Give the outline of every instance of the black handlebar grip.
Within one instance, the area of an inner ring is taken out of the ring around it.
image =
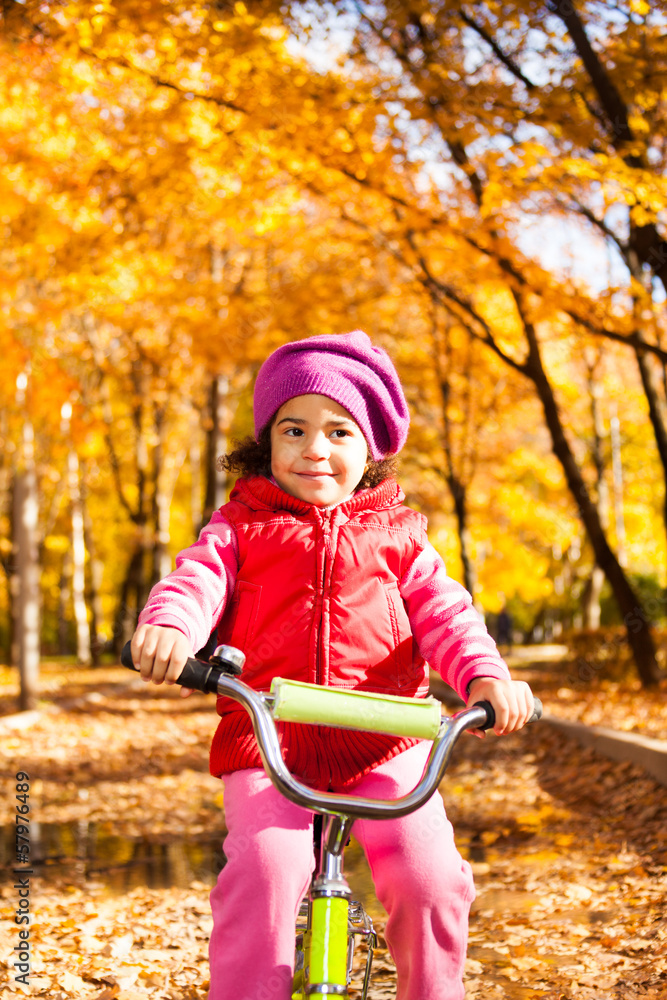
[[[495,724],[495,712],[492,705],[487,701],[480,701],[475,704],[484,708],[487,714],[487,722],[477,728],[485,731],[493,728]],[[534,709],[533,713],[529,719],[528,724],[538,721],[542,717],[543,711],[543,705],[539,698],[534,697]]]
[[[136,668],[132,659],[131,650],[131,643],[129,640],[124,646],[121,653],[120,659],[123,666],[129,669],[136,670]]]
[[[206,693],[217,693],[218,681],[222,672],[218,666],[189,657],[176,683],[180,685]],[[121,654],[121,664],[130,669],[136,670],[131,653],[131,642],[126,642]]]
[[[483,708],[486,712],[487,718],[486,722],[478,727],[480,730],[485,731],[493,728],[495,724],[495,710],[489,701],[481,701],[474,704],[476,705],[474,706]]]
[[[182,686],[198,690],[204,693],[217,693],[219,679],[222,672],[218,666],[189,657],[176,683]]]

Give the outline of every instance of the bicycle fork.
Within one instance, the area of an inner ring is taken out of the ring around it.
[[[373,950],[377,943],[372,924],[360,905],[355,904],[350,908],[351,891],[342,872],[343,850],[348,840],[353,821],[351,817],[336,815],[324,815],[323,822],[319,869],[311,885],[308,909],[308,923],[303,935],[302,946],[302,969],[297,969],[293,998],[313,996],[335,996],[346,999],[348,995],[347,987],[354,948],[354,935],[361,935],[367,938],[368,952],[362,997],[366,997],[369,984]]]

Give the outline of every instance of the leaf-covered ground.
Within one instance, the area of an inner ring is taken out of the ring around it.
[[[33,838],[50,830],[52,861],[31,878],[31,994],[51,998],[204,1000],[207,984],[208,894],[216,866],[208,846],[225,833],[220,784],[207,773],[208,744],[215,721],[211,700],[197,695],[182,701],[174,690],[149,688],[119,668],[66,671],[56,666],[45,671],[46,710],[32,727],[2,731],[2,784],[11,820],[16,770],[30,774]],[[478,892],[471,919],[467,985],[468,1000],[545,997],[549,1000],[607,1000],[667,997],[667,791],[636,768],[595,756],[543,724],[506,739],[465,737],[442,790],[462,850],[475,868]],[[657,734],[667,727],[667,691],[645,695],[633,684],[614,682],[568,683],[566,665],[517,663],[517,675],[529,678],[550,711],[611,725]],[[11,840],[5,841],[1,860],[5,868],[0,939],[0,985],[12,996],[26,991],[13,980],[12,951],[18,940],[14,917],[17,901],[8,867],[13,861]],[[392,961],[382,947],[377,958],[372,1000],[395,995]],[[139,862],[149,848],[166,869],[165,887]],[[356,886],[367,892],[363,864],[353,850],[350,860]],[[11,677],[2,676],[5,712],[12,709]],[[369,909],[381,918],[380,906],[370,898]],[[94,833],[97,853],[84,848]]]

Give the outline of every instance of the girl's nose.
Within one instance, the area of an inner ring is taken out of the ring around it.
[[[324,433],[319,432],[312,435],[306,435],[304,444],[303,457],[313,461],[328,459],[330,452],[330,448],[328,440]]]

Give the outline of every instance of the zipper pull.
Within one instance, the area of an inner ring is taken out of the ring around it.
[[[331,533],[331,526],[332,510],[324,510],[322,525],[323,530],[324,558],[322,566],[322,585],[324,588],[327,572],[327,565],[332,556]]]
[[[335,510],[326,510],[323,525],[323,531],[325,539],[325,544],[328,554],[331,555],[331,545],[332,523],[333,517],[335,513]]]

